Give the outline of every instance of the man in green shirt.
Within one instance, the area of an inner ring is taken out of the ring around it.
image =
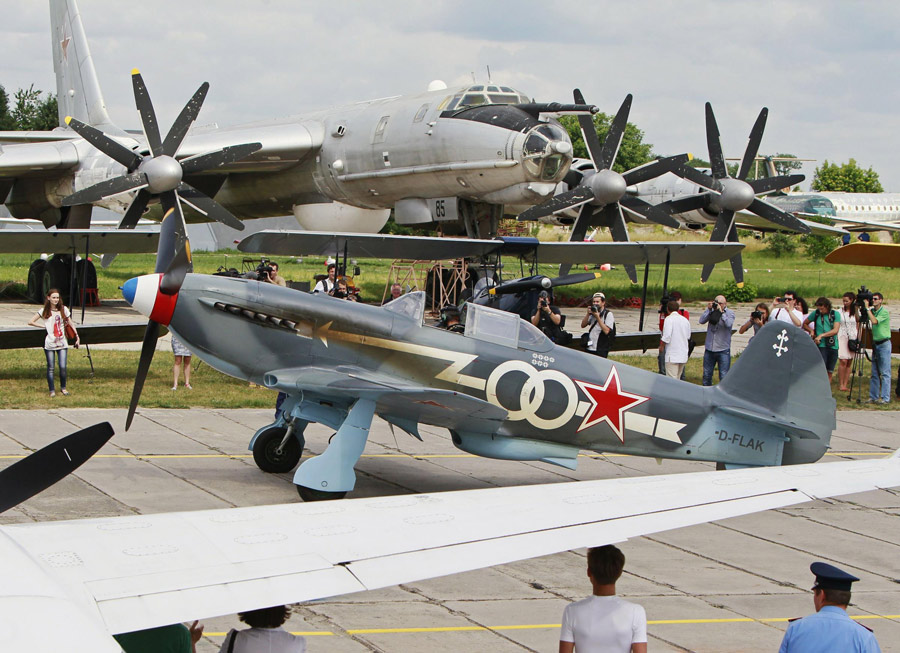
[[[891,355],[892,349],[889,312],[883,305],[883,294],[874,291],[872,300],[865,309],[871,324],[872,348],[871,374],[869,403],[879,403],[888,404],[890,400],[890,389]]]

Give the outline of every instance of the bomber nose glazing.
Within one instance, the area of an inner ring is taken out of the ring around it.
[[[558,125],[549,123],[533,127],[526,137],[523,149],[523,165],[528,174],[538,180],[545,181],[559,181],[568,169],[572,159],[573,148],[567,132]]]

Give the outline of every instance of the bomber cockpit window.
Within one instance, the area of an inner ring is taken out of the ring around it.
[[[445,108],[447,111],[469,107],[490,104],[517,104],[530,102],[527,96],[510,87],[493,85],[474,85],[455,95]]]

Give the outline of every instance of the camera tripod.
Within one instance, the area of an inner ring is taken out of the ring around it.
[[[871,336],[871,324],[868,319],[865,309],[859,312],[860,318],[857,323],[857,338],[858,346],[857,351],[853,353],[851,369],[850,388],[847,399],[852,401],[854,390],[854,384],[856,384],[856,403],[862,403],[862,388],[864,384],[862,380],[866,361],[868,360],[871,369],[871,359],[865,349],[864,345]],[[856,381],[858,375],[860,381]]]

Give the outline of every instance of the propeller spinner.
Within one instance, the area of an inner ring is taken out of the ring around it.
[[[248,143],[230,146],[211,152],[177,161],[176,156],[190,126],[197,117],[209,88],[209,83],[203,83],[175,120],[164,141],[160,137],[155,111],[139,70],[133,69],[132,76],[135,100],[150,151],[149,156],[141,156],[93,127],[71,117],[66,117],[66,124],[102,152],[127,168],[127,174],[104,181],[69,195],[61,201],[64,206],[93,203],[110,196],[133,190],[139,190],[120,223],[118,228],[134,228],[152,198],[159,198],[166,212],[180,202],[184,202],[207,217],[243,231],[243,223],[221,205],[183,180],[184,176],[238,161],[261,149],[261,143]]]

